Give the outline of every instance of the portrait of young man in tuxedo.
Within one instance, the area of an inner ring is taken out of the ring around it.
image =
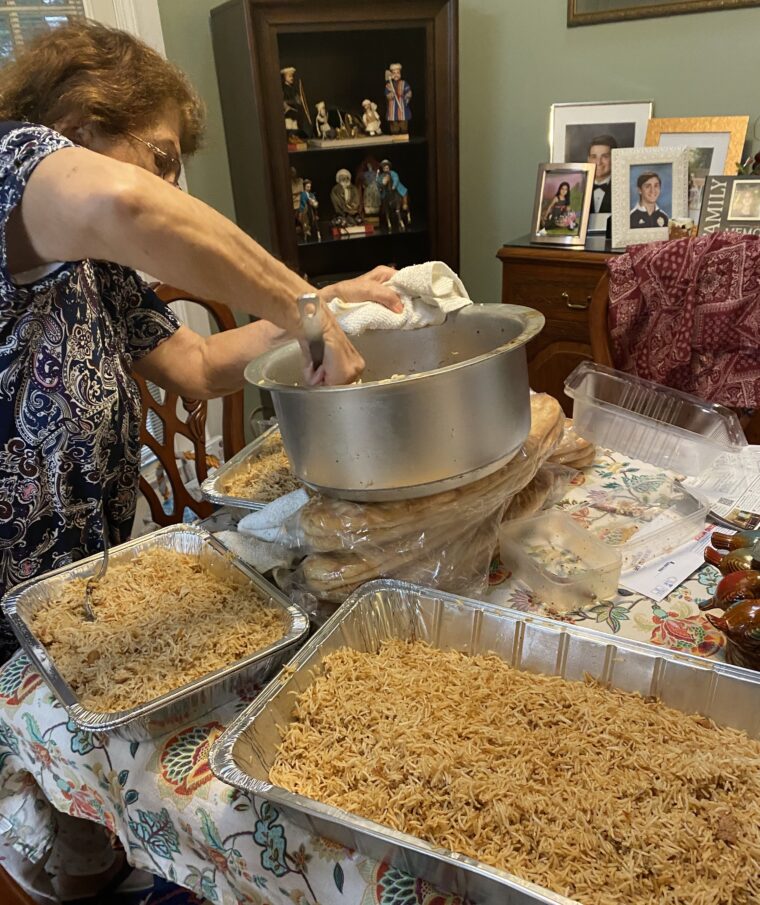
[[[593,137],[589,144],[587,155],[587,162],[596,164],[594,187],[590,214],[611,214],[611,165],[612,159],[611,155],[612,149],[618,148],[618,143],[612,135],[604,134]]]

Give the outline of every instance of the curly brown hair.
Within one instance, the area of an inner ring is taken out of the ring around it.
[[[14,59],[0,68],[0,118],[54,126],[76,117],[81,122],[91,123],[108,135],[120,135],[150,127],[168,106],[174,105],[179,109],[181,119],[180,144],[183,155],[197,151],[203,133],[204,109],[202,102],[181,70],[140,40],[125,32],[85,20],[78,20],[45,33]]]

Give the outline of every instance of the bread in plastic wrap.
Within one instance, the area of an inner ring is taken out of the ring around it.
[[[377,577],[392,577],[455,593],[479,593],[486,589],[490,562],[497,543],[498,530],[507,503],[528,484],[563,436],[564,416],[558,402],[544,393],[531,396],[531,430],[522,448],[510,462],[492,474],[467,485],[428,497],[377,503],[358,503],[320,496],[313,497],[294,517],[299,524],[291,533],[299,535],[306,557],[286,579],[286,591],[309,592],[321,600],[340,603],[358,586]]]
[[[533,479],[525,488],[515,495],[506,507],[503,520],[508,521],[529,517],[550,506],[561,498],[568,486],[578,474],[577,469],[563,465],[557,465],[548,460],[541,466]]]
[[[578,435],[574,429],[572,420],[567,418],[562,439],[547,461],[559,465],[567,465],[573,468],[585,467],[593,463],[596,453],[596,448],[594,444]]]

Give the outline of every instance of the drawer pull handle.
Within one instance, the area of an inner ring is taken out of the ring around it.
[[[587,296],[585,303],[575,303],[571,301],[568,292],[562,292],[561,295],[562,300],[565,301],[567,307],[574,310],[586,310],[590,306],[591,300],[591,295]]]

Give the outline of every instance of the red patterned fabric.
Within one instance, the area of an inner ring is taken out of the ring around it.
[[[706,400],[737,408],[760,408],[760,237],[721,231],[704,237],[631,246],[626,253],[608,263],[610,277],[608,325],[615,368],[695,395]]]

